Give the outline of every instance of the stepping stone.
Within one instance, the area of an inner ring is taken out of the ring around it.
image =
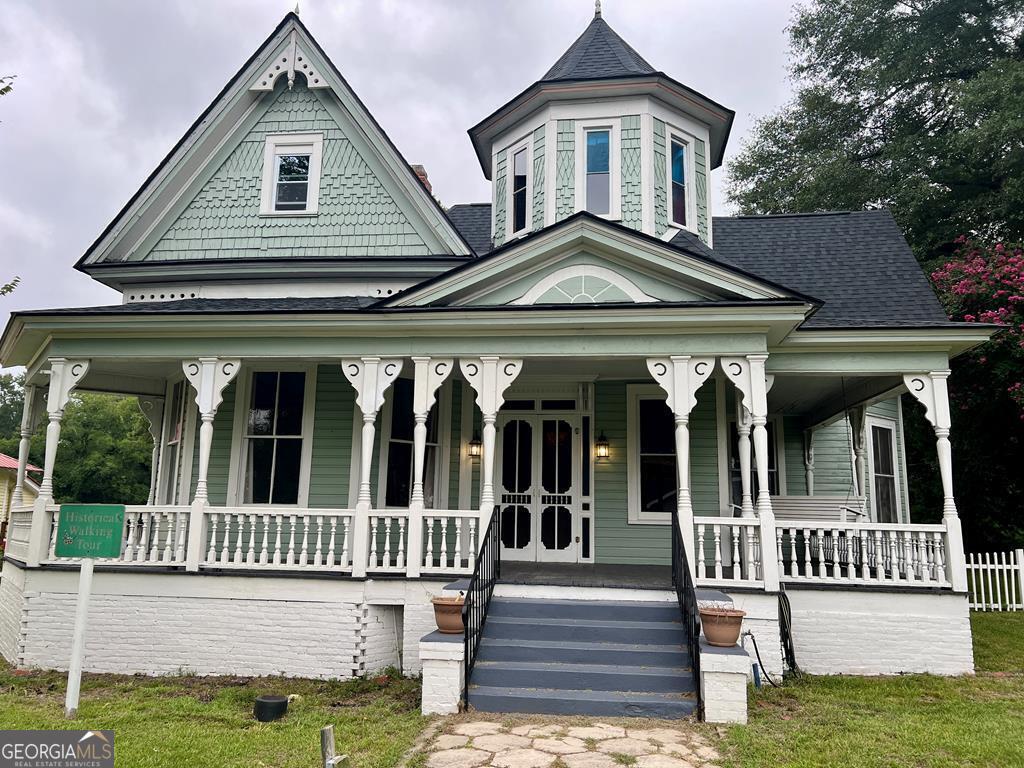
[[[636,768],[694,768],[693,764],[683,759],[661,754],[655,754],[653,755],[646,755],[638,757],[635,764]]]
[[[438,737],[434,742],[433,749],[438,750],[448,750],[466,746],[470,740],[468,736],[446,734]]]
[[[453,729],[456,734],[472,737],[501,733],[502,729],[500,724],[486,721],[474,721],[458,725]]]
[[[667,754],[675,755],[680,757],[687,758],[691,757],[693,754],[692,748],[684,744],[669,743],[661,745],[661,752]]]
[[[583,752],[587,751],[587,743],[580,739],[571,737],[564,737],[562,738],[538,738],[533,741],[533,748],[554,754],[563,755]]]
[[[517,749],[526,748],[531,745],[531,739],[522,736],[505,733],[497,733],[499,734],[485,735],[474,738],[472,747],[496,753]]]
[[[580,739],[593,739],[598,740],[622,738],[626,735],[625,729],[618,727],[600,723],[591,726],[581,727],[573,727],[568,729],[568,735]]]
[[[636,739],[624,738],[617,738],[599,742],[596,747],[598,751],[608,754],[620,754],[632,756],[648,755],[656,752],[657,747],[649,742]]]
[[[564,726],[557,724],[550,724],[542,726],[523,726],[526,728],[525,735],[534,738],[541,738],[561,735],[565,730]]]
[[[705,760],[715,760],[719,759],[719,753],[713,748],[709,746],[699,746],[693,751],[698,755]]]
[[[492,757],[491,753],[480,750],[465,748],[459,748],[435,752],[427,758],[427,768],[476,768],[483,765]]]
[[[593,752],[578,753],[565,755],[560,757],[561,762],[565,764],[568,768],[621,768],[621,764],[609,755]]]
[[[632,729],[628,731],[628,737],[637,739],[654,741],[662,744],[675,743],[683,743],[687,741],[687,734],[681,731],[664,728],[659,728],[655,729],[635,730]]]
[[[515,749],[494,755],[492,765],[501,768],[547,768],[556,760],[556,756],[533,749]]]

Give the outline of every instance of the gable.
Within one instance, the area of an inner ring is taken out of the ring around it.
[[[301,76],[290,91],[281,79],[267,109],[150,251],[139,255],[142,260],[192,259],[265,258],[425,255],[432,253],[431,247],[382,181],[365,160],[358,147],[349,138],[351,126],[341,126],[328,109],[331,94],[309,89]],[[323,137],[318,213],[314,216],[274,217],[260,215],[265,143],[268,135],[284,133],[320,133]]]
[[[290,12],[223,90],[75,266],[89,273],[94,265],[104,265],[101,280],[114,275],[117,264],[274,258],[330,258],[390,256],[469,256],[470,249],[410,167],[294,13]],[[323,172],[320,179],[320,206],[317,215],[260,217],[263,141],[268,133],[311,133],[323,135]]]

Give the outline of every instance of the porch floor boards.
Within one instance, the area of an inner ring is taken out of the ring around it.
[[[655,565],[595,564],[574,564],[502,561],[499,581],[506,584],[574,587],[588,587],[663,590],[671,589],[671,566]]]

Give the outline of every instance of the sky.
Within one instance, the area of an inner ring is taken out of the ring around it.
[[[120,295],[72,269],[78,259],[207,105],[294,5],[291,0],[6,0],[0,18],[0,75],[17,75],[13,92],[0,98],[0,283],[17,274],[22,281],[14,293],[0,299],[0,323],[16,310],[120,303]],[[446,205],[490,200],[489,188],[473,152],[466,130],[539,78],[586,27],[594,14],[593,0],[301,0],[300,17],[409,162],[425,165],[437,197]],[[737,152],[754,121],[783,105],[789,97],[785,30],[793,3],[776,0],[603,0],[603,18],[655,67],[737,112],[725,163]],[[713,213],[730,213],[722,192],[724,168],[712,173]]]

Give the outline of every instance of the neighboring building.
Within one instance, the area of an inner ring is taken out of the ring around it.
[[[17,485],[18,459],[4,454],[0,453],[0,549],[6,539],[11,507],[15,497],[15,492]],[[21,498],[19,504],[32,505],[37,497],[39,489],[36,481],[30,475],[40,473],[42,469],[27,463],[26,468],[27,473],[22,484]]]
[[[805,669],[818,673],[969,672],[973,669],[962,539],[952,491],[946,380],[950,359],[989,338],[989,327],[949,322],[888,211],[714,217],[707,182],[722,158],[735,113],[650,66],[598,15],[546,75],[469,130],[483,173],[494,184],[491,202],[441,208],[431,195],[424,170],[411,168],[295,14],[286,16],[75,266],[124,295],[120,305],[18,312],[0,340],[0,365],[27,365],[26,425],[49,415],[48,447],[39,499],[17,510],[0,586],[0,653],[19,666],[64,667],[68,658],[75,584],[52,554],[57,517],[51,488],[62,410],[73,388],[136,394],[152,426],[155,459],[150,504],[128,507],[122,557],[97,566],[85,668],[118,672],[354,676],[397,663],[412,675],[420,670],[419,641],[434,625],[429,599],[454,579],[502,563],[491,620],[476,651],[490,581],[478,577],[471,592],[470,703],[480,708],[678,714],[695,708],[690,670],[700,659],[677,622],[692,619],[693,586],[723,590],[746,610],[768,672],[781,673],[786,645]],[[899,395],[908,391],[923,403],[936,431],[944,508],[920,510],[908,493]],[[444,709],[460,694],[457,674],[430,707]],[[651,613],[626,605],[571,600],[654,602]],[[686,608],[676,607],[669,565]]]

